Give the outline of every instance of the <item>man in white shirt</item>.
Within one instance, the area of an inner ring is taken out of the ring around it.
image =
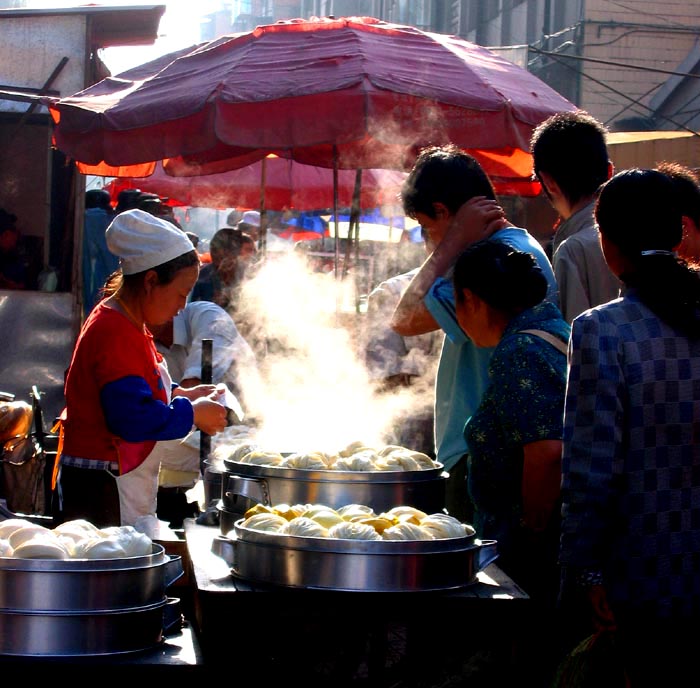
[[[153,334],[156,347],[165,359],[172,381],[183,387],[191,387],[201,384],[202,354],[202,339],[212,339],[212,384],[225,383],[245,408],[246,404],[245,390],[255,383],[257,376],[257,365],[254,353],[246,341],[239,333],[230,315],[221,307],[211,301],[198,301],[190,303],[167,324],[159,326],[149,326]],[[183,440],[159,441],[153,451],[158,453],[161,465],[159,477],[159,505],[165,502],[165,491],[169,489],[173,492],[172,501],[187,502],[183,494],[194,486],[200,475],[200,459],[198,445],[189,436]],[[186,507],[182,506],[186,515],[191,515]],[[171,521],[177,527],[178,517]]]

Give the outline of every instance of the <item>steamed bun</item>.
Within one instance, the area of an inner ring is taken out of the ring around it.
[[[308,517],[327,529],[331,528],[331,527],[344,522],[344,518],[335,511],[331,509],[327,509],[323,510],[317,511]]]
[[[25,542],[36,536],[45,536],[54,539],[58,541],[57,536],[53,534],[51,530],[40,525],[32,523],[29,525],[18,528],[11,533],[7,539],[11,547],[15,550]]]
[[[420,526],[431,533],[435,539],[440,539],[462,537],[473,533],[468,533],[464,524],[454,517],[440,513],[436,513],[428,516],[421,521]]]
[[[245,519],[240,526],[250,529],[259,531],[272,533],[281,531],[284,526],[288,523],[287,519],[279,515],[272,513],[257,513]]]
[[[374,515],[374,510],[370,507],[366,505],[356,504],[349,504],[337,509],[337,511],[345,520],[351,520],[355,517],[361,517]]]
[[[343,521],[331,527],[329,531],[329,536],[334,538],[358,540],[382,540],[381,535],[370,525],[358,522]]]
[[[226,458],[232,461],[241,462],[244,457],[251,452],[257,451],[261,448],[255,443],[250,441],[246,441],[238,444],[231,448],[227,448],[230,452]],[[222,450],[217,450],[217,454],[222,453]]]
[[[382,538],[386,540],[418,540],[422,541],[434,539],[433,535],[428,531],[415,524],[405,521],[403,521],[398,524],[390,527],[383,531]]]
[[[126,556],[131,557],[143,556],[151,554],[153,550],[151,538],[147,535],[138,531],[132,526],[127,525],[125,526],[118,526],[102,529],[101,533],[109,537],[114,537],[123,548]]]
[[[99,529],[91,523],[82,519],[67,521],[53,528],[53,531],[62,541],[71,540],[74,544],[86,538],[99,536]]]
[[[35,559],[67,559],[70,555],[68,550],[62,545],[57,536],[36,532],[33,536],[25,540],[17,547],[12,549],[14,558]],[[46,529],[49,534],[50,530]]]
[[[309,537],[328,537],[328,530],[312,519],[304,516],[300,516],[287,522],[281,532],[290,535]]]
[[[347,457],[338,458],[334,465],[335,470],[344,471],[376,471],[374,457],[376,456],[372,449],[367,452],[360,452]]]
[[[117,535],[110,535],[101,537],[89,538],[77,543],[73,551],[73,557],[83,559],[109,559],[126,557],[127,554]]]
[[[282,467],[312,470],[316,469],[320,470],[324,470],[328,468],[327,460],[325,456],[319,452],[310,452],[312,453],[293,454],[285,458],[280,465]]]
[[[35,525],[29,520],[21,518],[11,518],[1,521],[0,522],[0,539],[8,540],[11,533],[20,528]]]
[[[238,459],[240,463],[262,466],[279,466],[284,460],[281,454],[277,452],[257,450],[246,454],[242,458]]]
[[[416,508],[408,506],[398,506],[391,509],[386,513],[390,518],[393,517],[397,518],[401,521],[408,521],[418,526],[422,520],[427,517],[426,513]]]

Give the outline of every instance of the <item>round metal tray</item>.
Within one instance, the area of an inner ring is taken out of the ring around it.
[[[251,530],[241,526],[242,518],[235,525],[233,530],[217,545],[219,552],[229,564],[235,577],[255,582],[285,587],[351,591],[400,592],[446,590],[464,587],[472,583],[477,573],[497,558],[496,541],[480,541],[473,536],[425,541],[370,541],[292,536]]]
[[[156,604],[164,598],[166,588],[183,575],[182,556],[166,555],[163,545],[152,543],[152,554],[135,557],[90,560],[84,559],[65,560],[31,559],[0,557],[0,611],[20,613],[46,612],[71,613],[126,609]]]
[[[445,485],[449,475],[439,464],[436,468],[419,471],[390,471],[365,472],[325,470],[312,470],[251,465],[224,459],[225,470],[221,477],[222,481],[220,511],[241,514],[256,502],[268,505],[274,504],[321,503],[336,509],[349,504],[362,504],[372,507],[377,513],[388,510],[398,504],[410,505],[429,513],[441,512],[445,505]],[[220,529],[224,536],[230,528],[230,522]]]

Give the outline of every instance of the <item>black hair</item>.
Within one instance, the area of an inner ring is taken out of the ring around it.
[[[463,289],[468,289],[478,296],[490,306],[512,317],[541,302],[545,298],[548,287],[547,280],[533,255],[529,253],[518,251],[500,240],[486,239],[472,245],[460,255],[455,265],[453,276],[453,285],[457,302],[462,303],[464,299]]]
[[[676,162],[660,162],[655,168],[670,177],[675,187],[680,208],[681,214],[688,217],[700,226],[700,180],[695,172],[691,169]]]
[[[192,250],[153,268],[125,276],[120,269],[111,274],[101,292],[101,296],[108,297],[116,293],[122,286],[127,289],[136,290],[140,288],[146,273],[151,270],[155,271],[160,285],[166,285],[172,282],[181,270],[200,264],[199,256],[196,250]]]
[[[110,211],[112,210],[111,203],[111,197],[108,191],[104,189],[90,189],[85,192],[85,208],[101,208]]]
[[[693,338],[700,337],[700,272],[675,255],[673,251],[682,239],[682,215],[674,182],[665,174],[657,170],[635,168],[619,172],[603,186],[596,204],[595,215],[602,236],[617,248],[627,260],[629,267],[619,278],[628,286],[636,288],[640,299],[660,318],[679,331]]]
[[[124,189],[118,194],[117,201],[117,205],[115,209],[116,214],[130,209],[137,208],[142,192],[138,189]]]
[[[253,244],[255,247],[255,240],[248,234],[237,228],[225,227],[218,230],[212,237],[210,241],[210,251],[219,251],[231,253],[237,257],[240,253],[244,244]]]
[[[496,194],[491,181],[477,160],[472,156],[453,144],[442,146],[432,146],[421,150],[408,176],[402,185],[401,197],[405,214],[413,219],[418,211],[432,218],[436,217],[433,203],[439,202],[444,204],[451,214],[455,214],[465,202],[476,196],[484,196],[490,199],[496,199]]]
[[[557,113],[540,124],[533,132],[530,145],[536,175],[542,172],[551,175],[570,204],[575,204],[583,198],[594,195],[602,184],[608,179],[609,166],[610,162],[606,142],[607,130],[603,124],[585,111]]]

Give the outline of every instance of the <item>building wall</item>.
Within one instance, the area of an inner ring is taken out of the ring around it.
[[[588,0],[586,4],[586,23],[582,46],[584,56],[593,59],[633,65],[644,69],[635,69],[590,62],[583,64],[585,77],[582,83],[580,105],[610,126],[627,118],[643,119],[650,115],[649,104],[659,87],[669,79],[669,74],[655,70],[676,71],[700,37],[700,3],[695,0],[677,0],[661,4],[653,0],[636,0],[619,5],[601,0]],[[649,125],[655,128],[678,129],[672,122],[661,121]],[[639,100],[641,104],[631,104],[630,99]]]
[[[700,122],[700,115],[694,121],[688,116],[675,119],[673,115],[700,95],[700,81],[687,79],[680,96],[668,100],[661,116],[649,121],[654,96],[671,77],[668,72],[678,71],[686,58],[700,40],[700,2],[696,0],[670,0],[661,4],[656,0],[628,0],[621,4],[608,0],[494,0],[499,10],[493,14],[494,2],[470,2],[462,4],[464,35],[467,39],[490,47],[529,44],[529,69],[566,97],[614,129],[677,129]]]
[[[2,40],[0,44],[0,83],[8,87],[17,86],[41,88],[62,58],[66,55],[69,61],[53,83],[52,88],[59,91],[61,96],[70,95],[84,88],[86,67],[86,16],[77,14],[68,16],[53,15],[42,17],[2,17]],[[0,111],[24,112],[27,108],[27,102],[0,101]]]
[[[44,239],[48,234],[51,197],[51,174],[49,166],[50,135],[48,110],[42,106],[34,108],[31,116],[23,117],[30,107],[29,103],[21,101],[0,100],[0,143],[6,161],[12,160],[12,164],[3,164],[0,170],[0,206],[18,215],[18,226],[24,236],[37,238],[38,245],[45,246]],[[22,88],[41,89],[64,56],[69,59],[50,87],[61,95],[69,95],[82,89],[85,83],[86,57],[85,51],[86,17],[79,15],[67,16],[25,17],[2,17],[2,39],[0,46],[0,83],[5,89]]]

